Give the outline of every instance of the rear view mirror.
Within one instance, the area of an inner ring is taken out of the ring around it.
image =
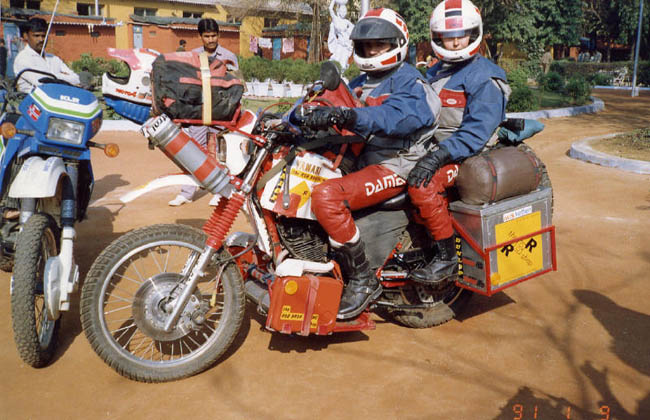
[[[338,66],[331,61],[327,61],[322,64],[320,71],[320,78],[323,82],[323,87],[327,90],[331,91],[337,89],[341,81],[341,74]]]

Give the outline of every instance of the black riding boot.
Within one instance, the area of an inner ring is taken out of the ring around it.
[[[458,273],[458,259],[455,248],[455,236],[453,235],[449,238],[434,242],[434,248],[437,252],[432,261],[426,266],[410,273],[410,278],[419,283],[434,285],[442,282]]]
[[[381,294],[382,288],[375,275],[371,269],[365,253],[364,243],[360,240],[355,243],[347,243],[340,247],[334,249],[336,253],[336,259],[342,270],[343,275],[348,281],[345,287],[342,295],[337,319],[347,319],[355,317],[361,313],[368,305],[373,300]]]

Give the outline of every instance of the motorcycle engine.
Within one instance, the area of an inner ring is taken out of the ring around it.
[[[318,262],[328,262],[328,252],[327,235],[317,222],[302,219],[278,217],[276,221],[277,229],[282,242],[293,258],[308,260]]]

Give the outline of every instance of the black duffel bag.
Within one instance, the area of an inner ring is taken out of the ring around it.
[[[203,99],[203,85],[201,74],[200,52],[178,52],[159,55],[152,64],[152,83],[153,105],[152,110],[155,115],[166,114],[173,119],[186,119],[203,120],[203,105],[209,101]],[[218,59],[208,61],[209,69],[209,83],[211,95],[211,119],[218,121],[231,121],[238,108],[243,94],[244,86],[241,80],[226,71],[226,65]]]

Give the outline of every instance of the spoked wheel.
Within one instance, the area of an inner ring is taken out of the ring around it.
[[[441,288],[414,283],[400,287],[398,291],[389,295],[392,302],[398,305],[414,305],[414,309],[388,308],[389,314],[397,321],[406,326],[414,328],[427,328],[439,325],[449,321],[455,317],[472,295],[471,293],[450,282]]]
[[[25,224],[17,239],[15,258],[15,266],[12,278],[11,291],[12,324],[14,332],[14,338],[21,360],[33,367],[43,367],[50,361],[54,353],[60,324],[60,318],[53,320],[48,318],[46,306],[46,299],[43,281],[45,263],[49,257],[58,255],[59,229],[51,216],[44,214],[33,214]]]
[[[442,324],[449,321],[455,317],[472,295],[468,291],[455,285],[454,279],[450,279],[447,283],[439,286],[432,286],[411,282],[396,289],[384,289],[384,297],[391,303],[401,307],[386,307],[388,314],[398,322],[405,326],[413,328],[428,328]],[[407,251],[414,247],[413,241],[417,242],[417,247],[430,247],[422,237],[417,237],[421,232],[410,233],[406,232],[400,241],[403,245],[403,250]],[[423,266],[427,261],[420,261]],[[402,269],[396,266],[397,271]]]
[[[81,307],[82,324],[86,335],[93,348],[106,363],[127,378],[145,382],[161,382],[179,379],[201,372],[213,364],[229,347],[242,323],[245,305],[241,275],[233,262],[210,265],[192,293],[178,320],[170,331],[166,331],[164,326],[183,289],[183,280],[191,270],[205,246],[205,235],[199,230],[184,225],[155,225],[133,231],[117,239],[100,254],[91,267],[82,290]],[[215,259],[223,262],[230,256],[223,250]]]

